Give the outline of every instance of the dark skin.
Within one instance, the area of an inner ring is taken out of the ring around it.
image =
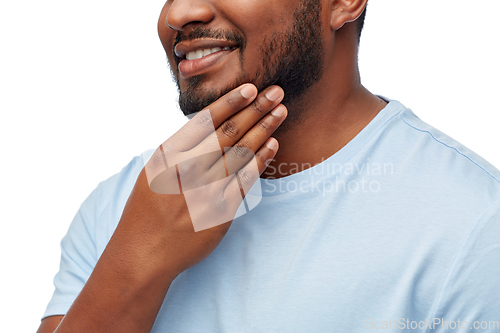
[[[225,148],[242,144],[254,152],[259,171],[250,178],[253,183],[260,173],[265,177],[269,161],[274,167],[282,164],[288,166],[292,163],[314,165],[334,154],[359,133],[386,104],[361,86],[357,64],[357,34],[355,20],[363,10],[367,0],[322,0],[322,36],[325,54],[322,78],[303,94],[297,102],[284,106],[280,103],[285,94],[279,87],[270,87],[259,93],[254,85],[248,84],[237,88],[222,97],[209,107],[218,140]],[[86,284],[66,315],[45,318],[39,327],[38,333],[57,332],[149,332],[171,283],[177,275],[206,258],[218,245],[230,227],[231,221],[198,232],[194,231],[184,194],[159,194],[150,190],[146,173],[144,169],[140,174],[130,196],[116,230]],[[265,1],[250,2],[242,0],[200,1],[168,0],[159,18],[159,34],[175,74],[179,75],[180,90],[186,89],[194,71],[181,74],[176,66],[173,51],[174,38],[179,31],[186,31],[200,25],[210,25],[225,29],[237,29],[247,37],[243,69],[238,57],[227,56],[217,65],[202,68],[205,79],[199,88],[202,93],[213,87],[226,86],[237,80],[242,69],[250,77],[255,77],[260,63],[258,49],[264,35],[271,32],[276,25],[290,26],[295,0],[284,0],[278,3]],[[199,133],[195,117],[182,129],[167,141],[169,147],[178,147]],[[224,197],[225,192],[236,193],[239,189],[234,178],[219,188],[211,188],[210,196]],[[177,156],[201,149],[206,142],[194,139],[189,146],[174,151]],[[213,180],[212,168],[203,165],[192,173],[193,179],[205,178]],[[283,131],[279,129],[287,114],[301,113],[301,122],[291,122]],[[227,156],[242,168],[251,156]],[[202,213],[210,213],[217,208],[207,204],[200,209]],[[283,175],[266,175],[273,177],[287,176],[291,167],[282,167]],[[271,88],[275,89],[277,99],[271,101],[268,97]],[[237,128],[237,134],[227,130],[228,121]],[[227,208],[232,213],[236,204],[228,201]],[[185,44],[186,50],[200,46]],[[246,93],[240,93],[246,87]]]
[[[339,150],[365,127],[386,104],[361,85],[357,61],[358,44],[357,35],[357,23],[349,23],[357,18],[363,11],[366,1],[341,0],[343,1],[322,1],[322,25],[325,59],[322,78],[295,103],[287,104],[290,116],[300,115],[300,122],[288,122],[273,135],[281,143],[280,150],[271,165],[275,166],[282,165],[283,174],[273,176],[277,178],[290,174],[284,164],[297,163],[301,165],[306,162],[312,165],[319,163]],[[287,28],[291,23],[291,17],[299,1],[295,0],[286,0],[278,3],[256,2],[249,8],[241,9],[248,1],[219,1],[214,9],[210,2],[197,6],[197,11],[192,11],[188,5],[182,2],[173,1],[170,8],[170,13],[164,10],[160,18],[160,22],[167,20],[174,29],[169,29],[164,25],[159,25],[160,38],[169,58],[170,64],[175,64],[174,54],[170,51],[178,31],[189,31],[193,26],[192,21],[200,22],[193,25],[200,25],[210,28],[227,29],[231,31],[241,31],[246,37],[246,45],[244,53],[244,63],[242,68],[237,55],[228,57],[215,66],[207,70],[209,75],[198,88],[207,92],[213,89],[221,89],[246,74],[253,79],[261,67],[261,59],[260,48],[263,42],[263,35],[268,36],[275,30],[277,25]],[[178,74],[181,90],[186,89],[191,77],[184,77],[174,65],[174,73]],[[304,132],[308,135],[296,135]],[[185,48],[190,49],[188,43]]]

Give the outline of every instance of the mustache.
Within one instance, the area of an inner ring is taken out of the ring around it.
[[[245,37],[240,34],[233,31],[220,29],[211,29],[196,27],[188,33],[184,34],[179,31],[176,36],[174,44],[174,49],[177,44],[183,41],[193,40],[197,39],[206,38],[216,39],[233,42],[237,44],[240,48],[244,48],[246,45]]]

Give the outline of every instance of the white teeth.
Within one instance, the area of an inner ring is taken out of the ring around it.
[[[202,49],[190,52],[186,54],[186,59],[189,60],[196,60],[209,55],[213,53],[218,52],[222,50],[226,51],[232,49],[228,46],[227,46],[223,48],[219,47],[217,47],[210,49]]]

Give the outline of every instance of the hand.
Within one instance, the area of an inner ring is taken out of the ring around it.
[[[228,93],[191,119],[185,126],[158,148],[139,176],[125,206],[120,222],[83,289],[56,330],[56,332],[149,332],[172,281],[183,271],[203,260],[217,247],[229,228],[237,209],[248,190],[274,157],[278,148],[278,142],[270,136],[286,117],[287,109],[280,104],[284,93],[280,87],[271,87],[257,96],[257,89],[252,84],[245,84]],[[61,318],[45,320],[40,332],[51,332]]]
[[[129,214],[151,217],[164,227],[163,233],[166,237],[169,273],[178,274],[206,258],[222,240],[245,196],[276,154],[279,144],[271,135],[286,117],[287,109],[280,103],[283,98],[283,92],[280,87],[272,86],[257,95],[257,89],[252,84],[245,84],[228,93],[193,117],[188,123],[158,148],[146,165],[138,180],[124,212],[125,219]],[[140,207],[132,202],[137,198]],[[144,172],[148,178],[145,182]],[[140,193],[140,199],[135,193]]]

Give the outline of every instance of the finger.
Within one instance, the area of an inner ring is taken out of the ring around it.
[[[210,105],[198,113],[186,124],[169,139],[164,144],[164,148],[173,148],[178,151],[186,151],[194,147],[210,134],[214,132],[224,121],[236,113],[250,104],[254,100],[257,95],[257,88],[252,84],[244,84],[226,94]]]
[[[269,138],[263,146],[258,151],[251,160],[232,177],[223,191],[222,196],[224,202],[227,202],[228,208],[235,211],[239,209],[233,203],[234,199],[230,198],[244,198],[246,211],[249,211],[255,207],[261,199],[262,194],[259,186],[253,187],[256,182],[260,182],[259,178],[260,176],[268,166],[275,156],[279,147],[278,141],[273,138]]]
[[[184,193],[190,216],[195,231],[199,231],[214,227],[221,224],[232,221],[236,217],[244,213],[245,209],[241,212],[241,204],[245,195],[248,191],[253,183],[258,180],[259,176],[274,157],[277,151],[278,147],[276,139],[270,138],[266,143],[265,147],[261,148],[252,160],[239,172],[238,176],[228,177],[209,184],[186,191]],[[240,184],[247,191],[242,194],[240,188]]]
[[[220,158],[214,163],[209,172],[214,179],[219,179],[222,175],[227,176],[237,173],[248,161],[252,159],[254,155],[272,134],[283,122],[287,115],[287,110],[285,106],[280,104],[262,119],[258,121],[256,125],[249,130],[236,144],[225,152],[224,156]]]
[[[182,189],[183,192],[198,187],[202,187],[212,182],[211,178],[208,178],[206,174],[206,170],[201,167],[207,164],[203,160],[208,159],[212,160],[214,158],[212,155],[220,156],[220,152],[210,152],[182,162],[172,167],[163,167],[162,171],[156,174],[148,173],[148,169],[146,169],[146,174],[148,177],[150,188],[153,192],[161,194],[180,194]]]
[[[231,147],[243,137],[243,135],[261,119],[278,105],[283,100],[284,93],[281,87],[276,86],[272,86],[259,94],[255,100],[248,106],[222,123],[215,132],[209,135],[197,146],[192,150],[194,154],[200,154],[207,151],[217,143],[222,151],[224,147]],[[213,160],[212,164],[216,162]]]

